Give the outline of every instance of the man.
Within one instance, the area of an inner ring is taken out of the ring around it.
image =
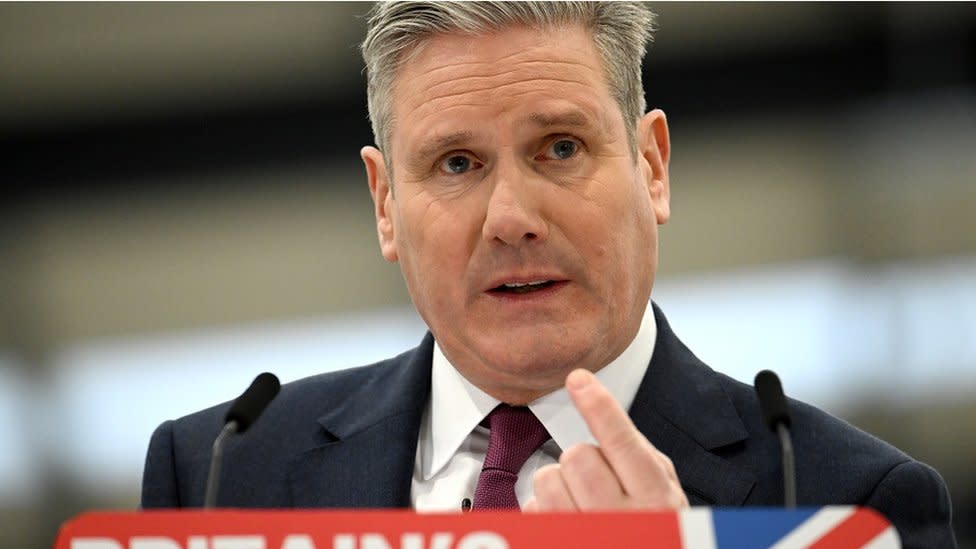
[[[419,510],[455,510],[465,506],[546,511],[617,509],[679,509],[690,505],[778,505],[783,502],[778,442],[764,430],[752,389],[710,370],[680,343],[650,298],[657,261],[657,226],[669,220],[669,134],[663,111],[645,111],[640,74],[653,16],[643,5],[626,3],[405,3],[376,5],[363,46],[369,81],[369,109],[377,146],[362,149],[383,257],[399,264],[413,302],[431,331],[418,348],[376,365],[311,378],[288,385],[251,432],[227,448],[220,503],[235,506],[412,507]],[[939,474],[884,443],[810,407],[793,402],[799,504],[856,504],[876,507],[895,523],[906,547],[954,547],[948,496]],[[163,424],[152,437],[142,493],[144,507],[198,506],[202,501],[210,447],[226,405]],[[507,463],[514,445],[523,455]]]

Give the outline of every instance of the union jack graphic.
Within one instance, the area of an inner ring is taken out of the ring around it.
[[[897,549],[901,547],[900,539],[894,527],[873,510],[850,506],[832,506],[820,508],[802,508],[787,513],[781,508],[759,509],[695,508],[678,513],[679,526],[683,547],[691,549],[877,549]]]

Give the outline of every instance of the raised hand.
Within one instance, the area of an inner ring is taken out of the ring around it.
[[[565,450],[557,463],[540,468],[534,475],[534,495],[524,506],[525,512],[546,511],[646,510],[681,509],[689,505],[670,459],[654,447],[636,428],[627,414],[604,386],[588,370],[576,369],[567,376],[566,387],[575,406],[587,424],[598,445],[578,444]]]

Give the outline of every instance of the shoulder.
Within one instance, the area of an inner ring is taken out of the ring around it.
[[[319,431],[315,420],[339,408],[358,405],[364,394],[381,391],[398,381],[402,364],[417,350],[415,349],[374,364],[319,374],[293,381],[282,385],[280,391],[250,430],[259,433],[267,444],[269,438],[294,445],[300,443],[303,436],[311,436]],[[227,401],[163,424],[172,431],[172,437],[183,445],[208,447],[224,425],[224,417],[231,403]]]
[[[888,518],[900,533],[904,547],[956,547],[951,526],[951,506],[945,482],[935,470],[888,443],[817,407],[790,398],[791,434],[795,457],[798,505],[859,505],[872,507]],[[778,464],[780,450],[777,437],[766,429],[753,388],[716,372],[750,434],[740,457],[762,455]],[[782,468],[778,465],[761,467],[756,472],[758,480],[750,499],[757,505],[778,505],[782,503]]]
[[[316,375],[284,384],[279,393],[248,431],[229,440],[225,450],[224,480],[234,475],[241,478],[262,479],[261,484],[267,492],[251,499],[272,506],[281,503],[283,496],[276,492],[286,476],[289,462],[297,455],[335,440],[334,432],[343,426],[399,413],[410,403],[417,401],[429,387],[429,348],[433,346],[427,337],[420,346],[395,357],[370,365]],[[177,507],[191,505],[202,500],[213,442],[223,427],[225,414],[232,402],[228,401],[173,420],[163,422],[152,435],[147,453],[143,478],[143,507]]]
[[[833,502],[855,503],[864,500],[887,473],[896,465],[913,460],[908,455],[886,442],[840,418],[804,402],[789,398],[788,402],[791,418],[790,430],[796,461],[798,499],[803,493],[804,486],[807,497],[815,501],[799,501],[803,503],[819,504]],[[749,435],[744,450],[761,451],[776,460],[780,452],[778,439],[764,424],[758,400],[752,387],[720,373],[715,373],[736,409]],[[772,473],[771,479],[782,479],[778,466]]]

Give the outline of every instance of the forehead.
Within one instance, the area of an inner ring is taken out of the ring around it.
[[[402,66],[410,66],[419,64],[469,60],[483,62],[518,60],[516,53],[530,54],[537,48],[556,48],[547,50],[555,56],[587,58],[596,53],[591,33],[581,25],[568,23],[541,26],[519,25],[504,26],[490,31],[475,33],[461,31],[455,32],[434,33],[419,40],[404,56]]]
[[[482,35],[442,34],[431,36],[410,53],[400,68],[392,92],[393,136],[406,137],[440,123],[459,125],[474,115],[504,118],[520,111],[545,109],[547,103],[561,103],[564,111],[569,103],[582,110],[600,111],[609,106],[615,108],[604,74],[603,65],[589,32],[579,25],[546,28],[514,27]]]

